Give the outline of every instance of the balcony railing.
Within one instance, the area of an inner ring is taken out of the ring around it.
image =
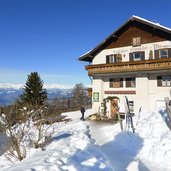
[[[163,59],[158,59],[148,60],[140,61],[124,62],[108,64],[103,64],[89,65],[85,67],[88,72],[89,75],[97,74],[110,73],[119,73],[130,72],[147,71],[167,70],[171,69],[171,58],[165,58]]]

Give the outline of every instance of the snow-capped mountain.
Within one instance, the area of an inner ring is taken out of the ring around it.
[[[16,84],[4,83],[0,83],[0,89],[22,89],[24,86],[24,84]],[[44,84],[44,88],[49,89],[71,89],[74,87],[72,86],[58,84]]]
[[[1,83],[0,84],[0,89],[22,89],[24,86],[24,84],[17,84],[3,83],[5,84]]]
[[[9,105],[15,101],[22,92],[23,90],[24,84],[10,84],[6,83],[8,84],[0,84],[0,106]],[[69,97],[71,96],[72,88],[74,87],[70,86],[57,84],[46,84],[43,86],[45,87],[48,93],[48,99],[50,99],[62,97]]]

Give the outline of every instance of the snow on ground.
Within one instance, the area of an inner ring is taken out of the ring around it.
[[[85,171],[93,170],[96,171],[100,170],[108,171],[113,170],[109,163],[107,158],[103,154],[100,150],[98,146],[94,144],[94,142],[90,139],[89,134],[89,130],[82,120],[81,122],[79,118],[81,113],[77,112],[71,112],[69,113],[65,113],[65,115],[69,115],[69,117],[73,118],[73,121],[66,123],[62,123],[56,124],[55,133],[51,143],[50,143],[43,152],[39,150],[35,151],[33,150],[27,158],[22,161],[10,166],[10,167],[4,165],[5,159],[2,155],[0,158],[0,165],[1,171],[65,171],[63,170],[74,171],[78,170]]]
[[[63,170],[72,171],[113,171],[167,171],[171,170],[171,131],[169,130],[162,117],[165,113],[164,109],[161,108],[159,112],[155,111],[151,113],[146,112],[142,112],[134,117],[135,133],[125,131],[121,132],[119,124],[96,122],[85,120],[87,121],[80,121],[80,111],[74,112],[63,113],[73,120],[67,123],[60,123],[55,125],[55,133],[52,142],[48,145],[44,151],[31,149],[30,153],[26,159],[13,165],[9,165],[9,164],[2,154],[0,157],[0,165],[1,171],[65,171]],[[92,111],[87,109],[86,116],[88,116]]]
[[[123,131],[125,132],[120,131],[120,124],[112,125],[106,125],[102,126],[91,122],[90,129],[91,137],[95,139],[97,144],[100,145],[102,152],[107,156],[111,163],[113,167],[116,171],[123,171],[127,170],[132,171],[139,171],[137,170],[144,171],[171,171],[171,132],[165,123],[162,117],[165,113],[165,109],[161,108],[159,112],[154,110],[152,113],[142,112],[138,115],[134,117],[135,133]],[[97,129],[100,132],[97,135]]]

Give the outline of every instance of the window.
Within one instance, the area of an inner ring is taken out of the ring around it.
[[[169,49],[162,49],[156,50],[154,51],[155,59],[162,58],[170,58],[171,56],[171,48],[167,48]]]
[[[118,88],[123,87],[123,78],[112,78],[109,80],[110,84],[110,88]]]
[[[164,50],[159,50],[160,59],[161,58],[167,58],[168,56],[168,49],[162,49]]]
[[[167,75],[163,76],[157,76],[157,86],[160,87],[170,87],[171,85],[171,76],[170,75]]]
[[[130,78],[126,78],[126,87],[136,87],[136,84],[135,77],[128,77]]]
[[[112,54],[114,55],[107,55],[106,58],[106,63],[117,63],[118,61],[117,54]]]
[[[135,38],[133,38],[133,44],[132,42],[133,46],[140,46],[141,44],[141,38],[139,37]]]
[[[137,52],[133,53],[133,59],[134,61],[138,61],[141,60],[141,53],[140,52]]]
[[[145,52],[144,51],[140,51],[138,52],[134,52],[129,54],[130,60],[131,61],[136,61],[145,60]]]

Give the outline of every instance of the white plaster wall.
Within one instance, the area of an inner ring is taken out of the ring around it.
[[[104,96],[104,82],[102,78],[100,77],[94,77],[93,80],[92,84],[93,86],[93,92],[91,93],[98,92],[99,94],[99,102],[93,102],[93,98],[92,101],[92,107],[93,111],[98,112],[99,108],[100,108],[101,111],[101,103],[103,102]]]
[[[93,59],[92,64],[102,64],[106,63],[106,55],[117,54],[119,53],[122,54],[122,59],[123,63],[125,61],[129,61],[129,53],[139,51],[145,51],[145,59],[149,59],[149,53],[151,49],[153,51],[157,49],[167,48],[171,48],[171,41],[161,41],[163,42],[159,42],[144,44],[140,46],[136,47],[129,46],[125,47],[115,48],[110,49],[106,49],[102,51]],[[154,56],[154,51],[153,53],[153,58]]]
[[[166,97],[170,97],[170,95],[171,87],[158,87],[157,84],[157,76],[160,75],[170,75],[171,73],[167,72],[169,73],[166,72],[165,73],[155,74],[150,74],[149,77],[149,99],[148,97],[149,101],[149,110],[151,110],[157,107],[157,102],[164,102],[164,98]]]
[[[144,75],[141,74],[140,76],[136,77],[136,94],[135,109],[135,110],[137,114],[140,108],[140,107],[144,107],[143,108],[148,110],[149,106],[148,97],[149,99],[148,94],[148,86],[149,88],[148,83],[149,83],[148,79],[147,75],[148,76],[147,74],[142,74]]]
[[[92,64],[102,64],[106,63],[106,55],[116,54],[121,53],[123,55],[124,55],[122,59],[124,61],[128,61],[129,59],[129,49],[133,46],[130,46],[122,48],[106,49],[102,51],[93,59]],[[122,50],[123,49],[125,50]]]

